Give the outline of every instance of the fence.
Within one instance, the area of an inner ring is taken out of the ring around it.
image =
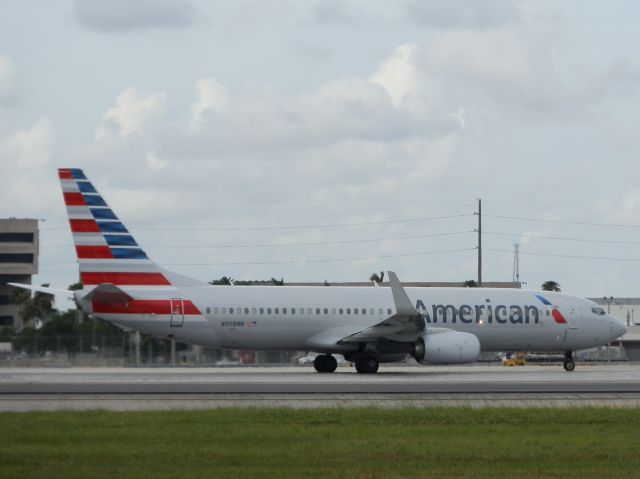
[[[0,342],[0,366],[181,366],[232,366],[245,364],[276,365],[292,364],[300,354],[289,352],[255,351],[236,351],[194,346],[169,340],[154,338],[135,333],[116,336],[67,336],[63,335],[51,336],[30,335],[9,337],[7,342]]]

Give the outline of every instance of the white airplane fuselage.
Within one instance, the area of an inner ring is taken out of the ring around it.
[[[396,311],[390,287],[226,286],[204,285],[177,289],[171,292],[146,290],[145,298],[173,299],[174,303],[190,301],[201,314],[189,314],[188,308],[178,305],[174,314],[149,313],[137,315],[102,312],[94,313],[100,318],[159,337],[171,337],[181,341],[218,348],[266,350],[313,350],[318,352],[335,353],[355,350],[359,346],[352,344],[340,344],[339,340],[382,321]],[[508,289],[470,288],[404,288],[412,303],[424,317],[426,328],[437,327],[474,334],[478,337],[482,351],[565,351],[589,348],[605,344],[623,334],[626,329],[618,319],[604,313],[598,305],[585,299],[561,293]],[[559,311],[564,322],[559,322],[553,315],[554,308]],[[544,304],[537,296],[547,299],[550,305]]]

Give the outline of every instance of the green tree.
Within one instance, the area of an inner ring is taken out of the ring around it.
[[[469,288],[473,288],[478,287],[478,283],[474,280],[468,280],[463,283],[463,285],[464,287]]]
[[[279,280],[278,280],[273,277],[271,279],[271,283],[276,286],[284,286],[284,279],[282,278]]]
[[[558,282],[550,280],[545,282],[541,285],[541,289],[544,291],[549,291],[560,292],[561,290],[560,286],[561,286]]]
[[[232,285],[233,279],[230,277],[224,276],[219,279],[210,281],[209,284],[216,285]]]
[[[25,326],[32,325],[35,318],[39,318],[45,322],[54,310],[53,306],[54,296],[50,294],[42,292],[37,292],[31,297],[31,291],[19,288],[15,288],[10,295],[10,301],[19,307],[19,314]],[[49,284],[43,284],[43,286],[48,288]]]
[[[382,270],[378,276],[378,273],[374,273],[370,276],[369,280],[375,282],[379,284],[382,284],[384,280],[384,275],[386,274]]]

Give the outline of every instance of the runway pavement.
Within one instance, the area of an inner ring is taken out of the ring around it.
[[[352,368],[342,367],[332,374],[318,374],[310,367],[266,368],[111,368],[98,369],[80,368],[58,369],[0,368],[0,411],[44,409],[159,409],[254,406],[285,407],[333,407],[373,405],[384,407],[451,405],[463,405],[473,407],[491,407],[499,405],[526,406],[541,406],[602,405],[614,407],[640,407],[640,366],[620,364],[616,365],[581,366],[569,374],[559,366],[531,366],[512,368],[479,365],[446,367],[383,367],[377,375],[359,375]]]

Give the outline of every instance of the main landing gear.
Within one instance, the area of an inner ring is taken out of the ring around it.
[[[359,358],[355,362],[355,367],[357,372],[361,374],[373,374],[377,372],[379,367],[379,361],[374,357],[368,356],[364,356]]]
[[[573,353],[572,351],[568,351],[565,353],[565,357],[563,365],[564,369],[569,372],[573,371],[575,368],[575,363],[573,359]]]
[[[314,360],[313,365],[317,372],[322,373],[330,373],[334,372],[337,368],[337,361],[330,353],[325,355],[318,355]]]

